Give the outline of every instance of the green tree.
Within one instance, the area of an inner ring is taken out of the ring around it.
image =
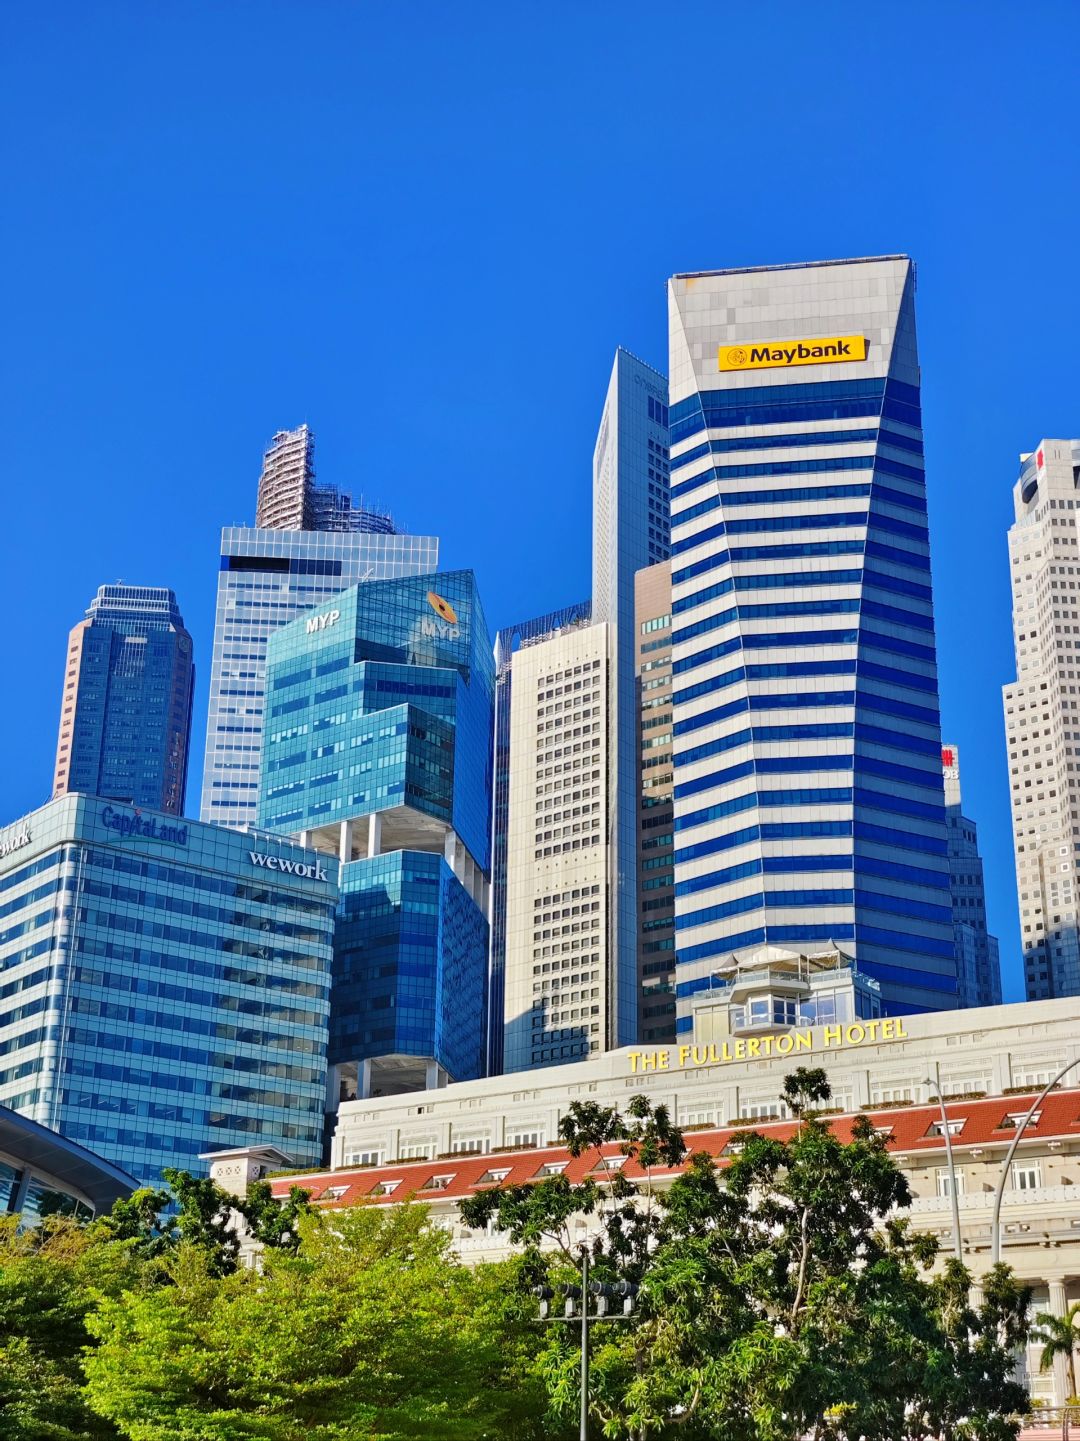
[[[390,1210],[363,1208],[297,1218],[297,1247],[266,1251],[261,1269],[219,1274],[212,1248],[183,1241],[165,1263],[172,1285],[106,1299],[88,1323],[98,1343],[85,1362],[91,1405],[134,1441],[331,1441],[367,1437],[391,1441],[473,1441],[488,1437],[532,1437],[545,1402],[531,1365],[536,1335],[528,1327],[518,1285],[507,1286],[505,1270],[471,1272],[450,1256],[447,1235],[430,1225],[423,1207],[403,1206]]]
[[[1062,1317],[1047,1312],[1039,1313],[1036,1318],[1037,1329],[1031,1338],[1041,1343],[1043,1348],[1040,1357],[1040,1370],[1045,1372],[1051,1369],[1057,1356],[1063,1356],[1066,1362],[1070,1399],[1078,1395],[1075,1361],[1075,1352],[1080,1336],[1080,1302],[1074,1302]]]
[[[616,1173],[604,1187],[595,1171],[577,1187],[564,1179],[486,1192],[461,1204],[467,1225],[495,1224],[523,1247],[531,1278],[571,1281],[573,1220],[581,1213],[592,1218],[591,1261],[597,1280],[627,1280],[641,1287],[634,1321],[595,1324],[591,1408],[609,1438],[685,1437],[689,1441],[856,1441],[935,1439],[1001,1441],[1015,1436],[1027,1396],[1011,1381],[1012,1353],[1025,1337],[1027,1296],[1003,1266],[988,1274],[979,1308],[969,1305],[969,1276],[955,1261],[933,1276],[936,1240],[913,1232],[900,1214],[910,1201],[909,1187],[868,1118],[856,1118],[851,1142],[843,1143],[814,1109],[831,1096],[824,1072],[800,1070],[786,1080],[783,1092],[799,1124],[786,1142],[751,1132],[741,1136],[723,1172],[707,1154],[695,1154],[668,1188],[656,1195],[654,1166],[671,1167],[686,1155],[682,1139],[665,1114],[637,1096],[629,1122],[601,1109],[572,1108],[564,1138],[583,1148],[618,1138],[624,1151],[648,1165],[644,1182]],[[554,1324],[537,1361],[554,1417],[568,1417],[578,1406],[578,1358],[574,1329]]]

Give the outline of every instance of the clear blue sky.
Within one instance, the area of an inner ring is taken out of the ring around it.
[[[260,452],[273,430],[307,420],[316,431],[319,475],[386,502],[412,529],[441,535],[445,565],[475,568],[493,628],[587,595],[589,584],[590,459],[599,409],[616,344],[666,369],[665,278],[674,271],[904,251],[916,257],[944,730],[961,748],[965,804],[980,826],[1009,998],[1021,993],[1000,687],[1013,673],[1006,544],[1017,455],[1044,437],[1080,436],[1078,249],[1080,214],[1076,0],[744,3],[349,3],[341,1],[10,5],[0,55],[4,469],[0,821],[14,819],[49,796],[66,634],[104,580],[171,585],[195,638],[200,675],[188,808],[197,811],[220,525],[252,519]]]

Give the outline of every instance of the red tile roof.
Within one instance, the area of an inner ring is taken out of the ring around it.
[[[482,1177],[492,1169],[509,1171],[501,1185],[516,1185],[536,1180],[545,1163],[566,1162],[563,1174],[577,1183],[596,1171],[594,1150],[573,1159],[562,1145],[541,1148],[481,1154],[466,1153],[434,1161],[406,1161],[377,1166],[310,1172],[271,1178],[272,1194],[283,1199],[293,1185],[308,1190],[316,1203],[329,1188],[345,1188],[341,1195],[326,1200],[328,1206],[345,1207],[370,1198],[378,1186],[398,1181],[390,1196],[377,1197],[385,1205],[414,1196],[421,1201],[443,1197],[456,1199],[477,1191]],[[1039,1093],[946,1102],[948,1120],[965,1122],[952,1136],[953,1150],[959,1155],[974,1146],[1007,1145],[1015,1132],[1007,1118],[1024,1116]],[[875,1125],[889,1132],[889,1150],[901,1155],[944,1150],[944,1137],[938,1134],[933,1123],[941,1121],[937,1104],[885,1108],[866,1113]],[[1054,1091],[1042,1102],[1038,1124],[1029,1124],[1022,1143],[1080,1136],[1080,1089]],[[723,1166],[730,1161],[721,1155],[729,1142],[756,1132],[783,1140],[795,1134],[796,1123],[790,1120],[685,1132],[688,1152],[707,1152]],[[830,1127],[841,1140],[850,1141],[856,1113],[828,1118]],[[644,1177],[645,1171],[631,1158],[626,1160],[621,1173],[632,1179]],[[444,1189],[424,1189],[426,1184],[439,1175],[451,1178]],[[602,1146],[603,1156],[622,1157],[619,1143]],[[683,1167],[654,1169],[654,1177],[675,1174]]]

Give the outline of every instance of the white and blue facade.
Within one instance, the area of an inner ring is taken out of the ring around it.
[[[338,891],[338,863],[279,836],[229,830],[97,797],[69,793],[0,831],[0,1104],[60,1133],[149,1184],[167,1165],[199,1172],[202,1152],[249,1144],[276,1144],[301,1164],[318,1162],[321,1150],[334,918]]]
[[[608,626],[612,683],[610,698],[607,850],[609,903],[606,943],[607,1007],[605,1047],[619,1047],[638,1039],[638,969],[637,840],[639,773],[635,640],[635,573],[668,558],[670,539],[668,485],[668,387],[664,376],[622,348],[616,352],[593,456],[592,622]]]
[[[880,985],[883,1008],[890,1014],[953,1007],[957,998],[915,322],[915,267],[907,257],[895,257],[678,275],[669,284],[674,782],[677,1026],[687,1032],[693,995],[709,988],[724,957],[767,944],[807,953],[837,945]]]

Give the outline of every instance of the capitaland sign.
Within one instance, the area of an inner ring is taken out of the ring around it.
[[[324,882],[328,881],[327,873],[321,862],[306,863],[280,856],[268,855],[253,851],[248,853],[253,864],[261,868],[307,879]]]
[[[849,335],[837,337],[727,345],[718,347],[718,367],[721,372],[747,371],[768,368],[787,368],[805,365],[865,361],[867,357],[867,341],[864,336]]]
[[[650,1051],[630,1051],[629,1056],[631,1074],[689,1069],[859,1046],[867,1044],[910,1039],[901,1018],[882,1018],[765,1035],[740,1037],[705,1045],[685,1044],[677,1047]]]
[[[31,840],[30,824],[26,821],[16,823],[14,827],[0,838],[0,859],[30,844]]]
[[[102,813],[102,822],[107,828],[115,830],[123,838],[135,836],[187,847],[188,843],[188,826],[164,821],[155,816],[145,816],[136,808],[122,811],[107,805]]]

